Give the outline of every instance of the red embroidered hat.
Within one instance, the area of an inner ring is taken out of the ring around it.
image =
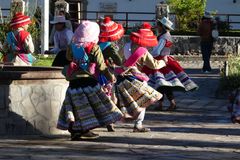
[[[130,36],[131,41],[136,44],[143,47],[153,47],[157,45],[158,43],[157,38],[153,33],[151,30],[151,26],[150,24],[145,22],[142,26],[143,27],[136,32],[132,32]]]
[[[16,13],[12,19],[10,23],[10,27],[14,29],[16,29],[23,26],[27,25],[31,23],[30,17],[25,15],[20,12],[18,13]]]
[[[117,22],[112,21],[110,17],[105,17],[105,19],[103,21],[100,25],[100,32],[101,30],[99,37],[99,41],[102,42],[115,41],[120,39],[124,34],[124,29],[122,25],[120,24],[115,23]]]

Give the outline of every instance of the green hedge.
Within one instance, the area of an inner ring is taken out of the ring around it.
[[[240,56],[229,56],[228,59],[228,76],[225,76],[225,74],[223,70],[221,74],[222,74],[220,82],[220,89],[224,91],[231,91],[235,89],[240,87]]]
[[[53,61],[55,57],[54,55],[48,55],[48,57],[44,57],[44,55],[36,55],[34,56],[38,59],[33,63],[33,66],[41,66],[50,67],[51,66]]]

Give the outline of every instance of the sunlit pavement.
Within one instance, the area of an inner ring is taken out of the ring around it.
[[[191,75],[193,79],[200,87],[198,91],[187,93],[176,93],[176,98],[178,107],[176,112],[157,112],[150,109],[147,113],[144,124],[153,131],[149,133],[133,133],[132,130],[133,125],[120,123],[116,124],[116,132],[112,133],[107,132],[105,128],[96,129],[95,132],[100,134],[101,138],[94,141],[79,141],[75,142],[69,141],[69,136],[53,136],[55,137],[39,136],[11,137],[0,137],[0,160],[9,160],[13,159],[20,160],[74,160],[84,159],[89,160],[97,160],[101,159],[105,160],[112,159],[130,160],[138,159],[187,160],[191,159],[196,160],[208,159],[215,160],[240,159],[240,125],[230,123],[229,114],[226,109],[227,99],[216,99],[215,94],[219,81],[219,75],[217,69],[210,74],[203,74],[200,70],[194,69],[186,71]]]

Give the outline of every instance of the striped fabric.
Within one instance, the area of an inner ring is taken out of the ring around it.
[[[107,125],[115,122],[121,119],[122,113],[110,99],[101,89],[100,85],[96,85],[95,87],[89,87],[74,89],[68,88],[65,99],[60,112],[57,128],[64,130],[68,129],[68,125],[69,120],[74,120],[73,129],[79,131],[84,132],[98,127]]]
[[[177,75],[172,71],[169,72],[165,74],[161,72],[156,72],[153,74],[149,75],[150,80],[148,82],[149,85],[155,89],[157,89],[163,87],[165,88],[168,87],[172,88],[175,91],[192,91],[198,89],[198,85],[190,79],[190,78],[184,71],[177,74]]]
[[[190,79],[190,78],[184,71],[179,73],[178,72],[177,77],[181,82],[184,86],[185,87],[185,91],[192,91],[198,89],[198,85]]]
[[[151,87],[147,85],[147,83],[136,80],[136,79],[130,82],[129,80],[125,79],[125,80],[118,84],[116,84],[117,92],[116,92],[118,100],[118,107],[123,108],[121,107],[126,107],[127,111],[130,115],[132,115],[137,112],[138,107],[146,108],[147,107],[159,100],[161,99],[162,95]]]
[[[164,74],[161,72],[156,72],[153,74],[149,75],[150,80],[148,82],[149,85],[154,88],[157,89],[161,87],[170,87],[174,89],[172,90],[176,90],[185,91],[185,87],[184,86],[179,79],[178,79],[176,74],[172,71],[168,72],[170,73]]]

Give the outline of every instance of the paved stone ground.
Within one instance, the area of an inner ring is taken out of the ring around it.
[[[50,137],[38,136],[16,137],[0,137],[0,160],[77,160],[81,159],[94,160],[111,160],[115,159],[128,160],[154,159],[171,160],[201,160],[199,159],[224,160],[231,159],[240,160],[240,125],[232,124],[229,119],[229,115],[226,109],[226,100],[220,99],[215,99],[214,92],[218,86],[219,76],[217,70],[210,74],[201,74],[199,70],[188,70],[188,72],[199,85],[200,89],[195,92],[185,94],[181,93],[176,93],[176,99],[178,103],[178,110],[175,112],[162,112],[148,111],[146,116],[145,125],[152,128],[152,133],[132,133],[132,124],[117,124],[117,132],[113,133],[108,133],[104,127],[95,131],[100,134],[101,138],[97,140],[88,142],[86,141],[73,142],[69,141],[69,136],[62,136]]]

